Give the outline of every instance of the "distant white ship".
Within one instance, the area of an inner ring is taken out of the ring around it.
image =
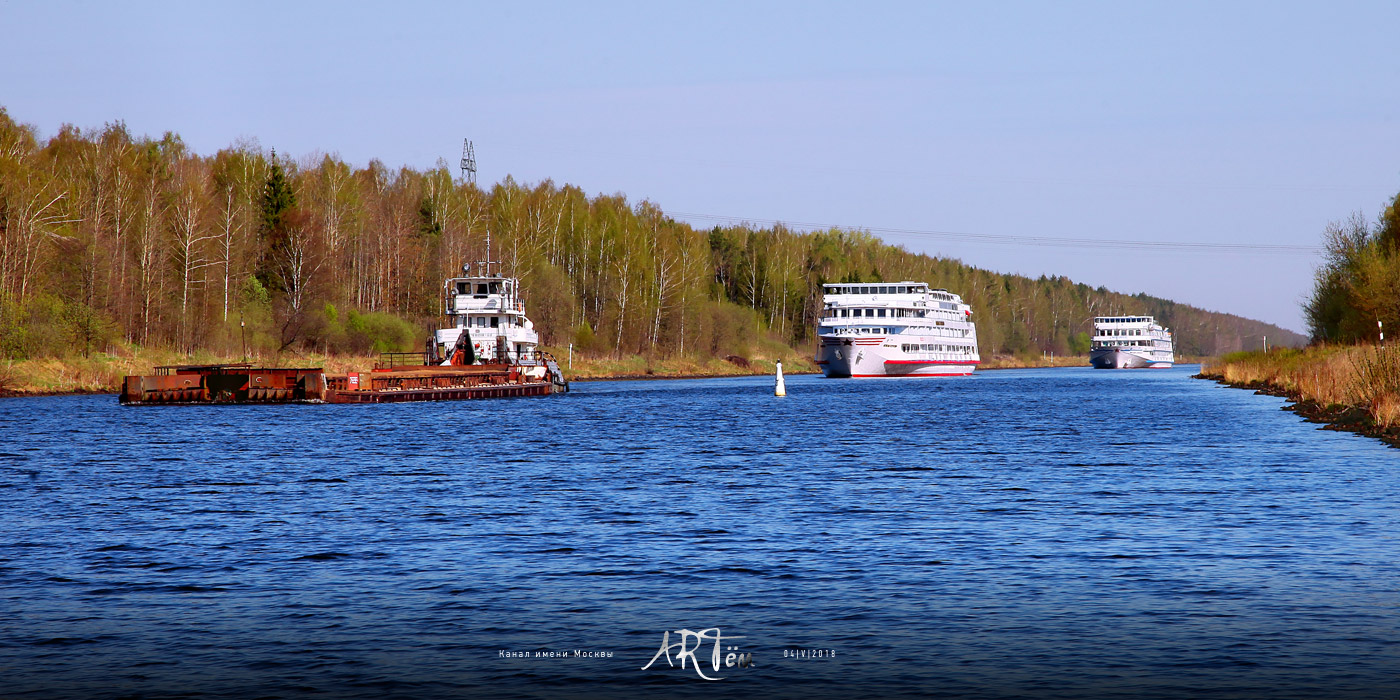
[[[895,283],[848,283],[824,285],[823,309],[818,332],[819,343],[815,360],[828,377],[962,376],[972,374],[980,360],[971,310],[958,295],[943,289],[931,289],[924,283],[906,281]]]
[[[1105,369],[1146,368],[1170,368],[1174,362],[1172,333],[1156,322],[1154,317],[1148,316],[1095,317],[1090,362],[1094,368]]]

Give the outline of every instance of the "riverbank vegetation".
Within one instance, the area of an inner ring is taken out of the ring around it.
[[[1279,349],[1266,352],[1246,352],[1230,354],[1203,366],[1201,377],[1219,381],[1228,385],[1286,397],[1296,403],[1291,408],[1307,419],[1342,429],[1381,438],[1400,447],[1400,349],[1394,346],[1317,344],[1303,349]]]
[[[1316,272],[1314,291],[1303,307],[1313,341],[1337,343],[1376,342],[1385,326],[1400,333],[1400,193],[1384,208],[1375,222],[1369,222],[1359,213],[1353,214],[1347,221],[1331,223],[1324,232],[1325,260]]]
[[[119,393],[123,376],[151,374],[157,365],[238,363],[246,360],[242,355],[219,354],[201,350],[188,355],[169,349],[147,349],[117,344],[108,352],[0,360],[0,397],[98,393]],[[691,378],[760,375],[773,375],[777,361],[782,361],[786,374],[813,374],[821,372],[811,356],[776,343],[747,356],[706,357],[697,355],[662,357],[575,354],[571,359],[566,348],[545,348],[558,358],[570,380]],[[281,355],[251,356],[246,359],[259,365],[321,367],[333,375],[372,368],[379,356],[288,352]],[[1076,356],[999,356],[984,357],[981,370],[1047,367],[1086,367],[1086,359]]]
[[[697,228],[669,216],[653,202],[630,202],[621,194],[588,195],[575,186],[505,180],[483,188],[454,178],[444,162],[431,169],[392,168],[377,160],[359,168],[327,154],[291,159],[246,141],[207,156],[193,153],[175,133],[157,139],[132,135],[120,122],[89,131],[67,125],[47,140],[0,109],[0,360],[10,360],[10,373],[32,371],[20,361],[170,353],[172,357],[369,356],[387,350],[416,350],[441,317],[441,283],[467,263],[491,257],[522,278],[529,308],[544,344],[605,366],[610,362],[706,367],[731,357],[754,360],[810,355],[824,282],[915,280],[956,291],[973,306],[983,358],[1086,355],[1093,315],[1150,313],[1175,330],[1179,354],[1211,355],[1261,344],[1301,342],[1302,338],[1267,324],[1147,296],[1122,294],[1056,277],[1031,278],[998,273],[888,245],[862,230],[794,231],[782,225]]]
[[[1314,291],[1303,306],[1313,343],[1304,349],[1229,354],[1203,368],[1202,376],[1235,386],[1288,397],[1297,403],[1291,408],[1311,420],[1381,438],[1400,447],[1400,348],[1380,342],[1383,327],[1400,330],[1400,194],[1386,205],[1374,223],[1358,213],[1343,222],[1332,222],[1323,233],[1326,257],[1315,273]]]
[[[245,360],[242,356],[221,354],[203,350],[187,354],[172,349],[142,348],[116,343],[104,351],[93,352],[86,355],[72,354],[0,360],[0,397],[87,393],[119,393],[123,376],[152,374],[155,367],[164,365],[237,363]],[[272,366],[321,367],[330,373],[340,374],[352,371],[363,371],[374,366],[377,356],[307,353],[287,353],[281,356],[246,358],[256,364]]]

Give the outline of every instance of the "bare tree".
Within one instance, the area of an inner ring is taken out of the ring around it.
[[[176,195],[171,207],[171,222],[174,228],[173,240],[175,259],[181,279],[180,320],[180,344],[187,352],[191,349],[189,329],[189,310],[191,289],[204,283],[203,270],[220,264],[220,260],[208,258],[205,243],[219,237],[217,233],[208,232],[204,229],[203,208],[207,200],[202,172],[189,162],[183,162],[176,170]],[[225,282],[225,305],[227,305],[227,272]]]
[[[282,328],[282,344],[280,350],[284,350],[298,339],[305,321],[305,310],[309,291],[325,262],[324,256],[319,254],[314,227],[309,216],[304,211],[294,210],[288,214],[286,226],[286,241],[275,262],[274,273],[286,295],[287,312]]]
[[[59,205],[68,195],[61,190],[41,171],[32,168],[14,188],[5,188],[3,206],[4,219],[0,234],[0,288],[20,300],[27,299],[40,266],[44,245],[47,240],[63,238],[57,229],[63,224],[78,222],[82,218],[70,217]]]

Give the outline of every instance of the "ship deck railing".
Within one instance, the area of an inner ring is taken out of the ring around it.
[[[231,363],[196,365],[167,365],[154,367],[154,374],[158,376],[166,376],[174,374],[209,373],[230,370],[246,370],[252,368],[254,364],[247,362]]]
[[[387,352],[381,353],[375,364],[375,370],[387,370],[395,367],[418,366],[425,366],[429,364],[427,354],[421,350],[417,352]]]

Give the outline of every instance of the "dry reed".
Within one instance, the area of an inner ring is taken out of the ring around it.
[[[1353,406],[1365,409],[1379,426],[1386,428],[1400,423],[1400,349],[1394,346],[1383,348],[1368,345],[1350,346],[1328,346],[1324,345],[1298,350],[1281,350],[1267,353],[1257,352],[1231,354],[1204,367],[1203,374],[1219,376],[1228,383],[1238,385],[1265,385],[1286,391],[1301,400],[1312,401],[1323,406]]]

